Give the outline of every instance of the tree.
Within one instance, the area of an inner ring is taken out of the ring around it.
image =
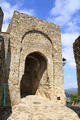
[[[61,59],[63,60],[63,67],[66,63],[66,58]]]
[[[80,102],[80,100],[78,96],[78,93],[72,93],[71,96],[70,100],[71,102],[71,106],[74,102],[74,104]]]

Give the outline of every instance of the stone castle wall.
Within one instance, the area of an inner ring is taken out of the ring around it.
[[[78,94],[80,99],[80,35],[75,41],[73,45],[74,55],[76,64],[77,76],[78,90]]]
[[[65,120],[78,120],[78,116],[71,110],[65,106],[65,98],[64,87],[63,68],[62,59],[61,38],[60,29],[57,25],[49,23],[43,20],[15,11],[12,18],[11,22],[7,30],[8,31],[4,33],[0,32],[0,76],[1,74],[0,81],[0,86],[1,84],[0,91],[0,119],[4,120],[9,119],[9,120],[24,119],[50,119],[54,120],[58,119]],[[9,117],[10,113],[12,115]]]
[[[10,74],[9,79],[9,83],[10,95],[12,100],[12,104],[17,104],[15,103],[19,102],[20,96],[20,87],[21,79],[24,73],[25,61],[27,56],[32,53],[35,52],[40,53],[43,57],[44,55],[47,62],[47,68],[40,81],[40,83],[38,87],[38,89],[35,94],[38,94],[51,100],[60,102],[65,103],[64,86],[63,72],[62,67],[63,69],[62,60],[61,41],[61,37],[60,30],[59,26],[47,22],[21,13],[15,11],[11,22],[8,28],[7,32],[11,33],[10,34],[10,38],[11,54]]]
[[[0,33],[1,37],[2,35],[4,45],[4,49],[1,51],[4,51],[4,64],[3,62],[5,73],[2,77],[5,76],[1,81],[5,81],[3,82],[6,83],[6,94],[7,92],[6,99],[7,103],[10,103],[10,99],[11,100],[11,104],[12,106],[18,103],[22,97],[29,95],[35,95],[35,94],[51,100],[57,102],[65,104],[64,82],[63,73],[62,57],[61,42],[61,37],[60,30],[59,26],[47,22],[43,20],[38,19],[15,11],[10,24],[6,33]],[[1,92],[2,90],[4,95],[4,88],[1,88]]]
[[[0,107],[3,107],[4,105],[4,101],[6,105],[10,105],[9,93],[8,84],[9,70],[9,62],[10,64],[9,60],[10,56],[9,58],[10,54],[9,56],[10,52],[9,47],[9,35],[10,34],[6,33],[1,32],[0,35],[0,94],[1,92],[0,97],[0,102],[1,100],[0,105]]]
[[[2,29],[3,19],[4,14],[0,6],[0,33]]]

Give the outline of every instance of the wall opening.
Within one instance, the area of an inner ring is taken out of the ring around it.
[[[32,52],[34,53],[31,53],[26,57],[25,62],[24,74],[23,74],[20,85],[20,92],[21,98],[22,98],[28,95],[35,95],[37,90],[39,86],[40,81],[44,73],[47,68],[47,60],[46,59],[41,53],[37,52]]]

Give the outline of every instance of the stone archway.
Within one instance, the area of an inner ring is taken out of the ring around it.
[[[39,86],[39,84],[43,74],[44,74],[44,72],[47,68],[47,63],[46,59],[41,53],[37,52],[32,52],[34,53],[31,53],[26,57],[25,62],[25,66],[24,73],[21,80],[20,87],[20,92],[21,98],[22,98],[28,95],[32,95],[36,94],[36,92]]]

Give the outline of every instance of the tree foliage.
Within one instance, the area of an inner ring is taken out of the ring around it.
[[[70,100],[71,102],[72,105],[74,102],[76,103],[80,102],[80,100],[78,96],[78,93],[72,93],[71,96]]]
[[[63,63],[63,66],[65,66],[66,62],[66,58],[64,58],[62,59]]]

